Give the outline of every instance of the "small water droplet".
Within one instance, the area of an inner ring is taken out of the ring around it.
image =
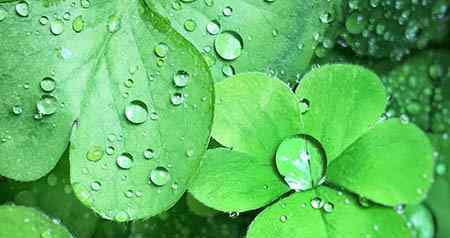
[[[94,146],[87,152],[86,157],[87,160],[95,162],[101,160],[104,154],[103,149],[102,147],[98,146]]]
[[[117,16],[113,15],[109,17],[108,25],[107,28],[110,33],[114,33],[121,29],[121,18]]]
[[[189,32],[192,32],[196,30],[197,26],[197,25],[195,21],[191,19],[189,19],[185,21],[184,26],[185,30]]]
[[[101,183],[97,181],[95,181],[91,183],[91,189],[94,191],[99,191],[101,188]]]
[[[209,22],[206,27],[207,32],[212,35],[216,35],[220,33],[221,27],[219,22],[215,20],[214,20],[210,22]]]
[[[437,163],[435,169],[436,174],[439,176],[445,175],[447,171],[447,167],[445,163],[441,161]]]
[[[241,37],[237,32],[231,31],[227,31],[223,32],[217,36],[214,42],[215,49],[219,56],[224,59],[227,60],[234,60],[240,56],[242,52],[243,46],[243,41]]]
[[[40,83],[40,86],[43,91],[48,93],[54,91],[56,87],[56,82],[53,78],[49,77],[46,77],[42,79]]]
[[[235,70],[233,66],[228,64],[225,64],[222,69],[222,72],[225,76],[230,77],[234,75],[235,75]]]
[[[122,169],[130,169],[132,166],[133,162],[133,158],[131,154],[127,153],[123,153],[117,157],[116,162],[117,166]]]
[[[154,51],[156,55],[157,56],[162,58],[167,56],[168,52],[169,52],[169,48],[167,44],[163,42],[161,42],[155,47]]]
[[[28,16],[30,11],[28,2],[24,1],[20,1],[22,2],[17,3],[15,7],[16,12],[19,16],[23,17],[27,17]]]
[[[39,21],[41,25],[45,25],[48,24],[49,20],[48,17],[44,16],[42,16],[39,20]]]
[[[311,203],[311,207],[315,209],[321,209],[324,205],[324,204],[321,198],[316,197],[312,199],[310,203]]]
[[[162,167],[157,167],[151,171],[150,174],[150,181],[157,186],[163,186],[167,184],[171,179],[171,177],[168,170],[166,168]]]
[[[73,31],[77,32],[78,33],[82,31],[83,31],[83,30],[85,26],[85,22],[83,18],[84,17],[80,15],[80,16],[75,17],[75,18],[72,23],[72,27]]]
[[[63,33],[64,31],[64,23],[63,21],[59,19],[54,19],[56,20],[52,20],[50,24],[50,31],[55,35],[59,35]]]
[[[223,11],[223,15],[227,17],[231,16],[233,13],[233,9],[229,6],[228,6],[224,8]]]
[[[146,122],[148,117],[148,109],[146,104],[142,101],[138,100],[134,100],[127,105],[125,109],[125,115],[127,119],[131,122],[135,124],[140,124]]]
[[[174,84],[178,87],[184,87],[186,86],[188,82],[190,77],[188,73],[187,72],[183,70],[179,70],[175,75],[173,81],[174,79]]]
[[[22,114],[23,110],[22,106],[18,105],[16,105],[12,107],[12,111],[15,115],[19,115]]]
[[[286,223],[288,219],[289,218],[285,215],[281,215],[283,216],[280,216],[280,220],[282,223]]]
[[[150,149],[146,149],[144,152],[144,158],[149,160],[154,158],[155,156],[155,152],[154,150],[149,148]]]
[[[50,95],[43,95],[39,101],[37,103],[37,109],[39,114],[45,115],[49,115],[53,114],[57,111],[58,107],[58,101],[54,96]]]
[[[176,106],[183,104],[185,99],[184,95],[181,93],[177,93],[179,92],[175,93],[171,96],[171,103]]]
[[[330,203],[331,202],[326,202],[323,206],[323,210],[328,213],[330,213],[334,211],[334,204]]]

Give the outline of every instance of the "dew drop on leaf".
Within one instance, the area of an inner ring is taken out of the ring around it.
[[[233,9],[230,7],[228,6],[224,8],[223,11],[223,15],[227,17],[231,16],[233,13]]]
[[[446,174],[447,170],[446,164],[445,163],[440,161],[440,163],[439,161],[436,165],[435,171],[437,175],[441,176]]]
[[[321,209],[324,205],[324,204],[321,198],[316,197],[312,199],[310,203],[311,203],[311,207],[315,209]]]
[[[323,210],[328,213],[330,213],[334,211],[334,204],[330,203],[331,202],[326,202],[323,206]]]
[[[178,87],[184,87],[186,86],[190,78],[189,73],[185,72],[187,71],[181,70],[179,72],[178,70],[174,77],[174,84]]]
[[[41,80],[40,85],[41,89],[45,92],[51,92],[55,90],[56,86],[56,82],[53,78],[49,77],[46,77]]]
[[[285,223],[287,222],[288,218],[286,215],[282,215],[281,217],[280,215],[280,222]]]
[[[215,20],[214,20],[210,22],[209,22],[206,27],[207,32],[212,35],[216,35],[220,33],[221,27],[219,22]]]
[[[54,19],[56,20],[52,20],[50,24],[50,31],[55,35],[59,35],[63,33],[64,31],[64,23],[63,21],[59,19]]]
[[[101,188],[101,183],[97,181],[95,181],[91,183],[91,189],[94,191],[99,191]]]
[[[80,0],[80,3],[81,7],[85,8],[89,8],[90,6],[90,1],[88,0]]]
[[[163,42],[161,42],[155,47],[154,51],[157,56],[162,58],[167,56],[168,52],[169,52],[169,48],[167,44]]]
[[[150,173],[150,181],[157,186],[163,186],[167,184],[171,179],[171,177],[168,170],[164,167],[155,167]]]
[[[290,188],[296,191],[300,191],[307,190],[319,185],[324,182],[324,179],[326,167],[326,162],[325,153],[319,142],[310,136],[302,135],[291,137],[284,140],[279,146],[276,153],[276,165],[279,172],[284,178],[284,179]]]
[[[195,21],[191,19],[189,19],[185,21],[184,26],[185,30],[189,32],[192,32],[196,30],[197,26],[197,25]]]
[[[44,16],[43,16],[39,19],[39,23],[42,25],[47,25],[49,21],[48,17]]]
[[[57,111],[58,107],[58,101],[54,96],[50,95],[43,95],[39,101],[38,100],[37,107],[38,113],[44,115],[49,115],[53,114]]]
[[[23,17],[27,17],[29,15],[30,9],[28,8],[30,8],[29,4],[25,1],[20,1],[22,2],[17,3],[15,7],[16,12],[19,16]]]
[[[80,16],[75,17],[75,18],[72,23],[72,27],[73,31],[77,32],[78,33],[82,31],[83,31],[83,30],[85,26],[85,22],[83,18],[84,17],[80,15]]]
[[[116,162],[117,166],[122,169],[130,169],[132,166],[133,162],[133,158],[131,154],[127,153],[122,153],[117,157]]]
[[[155,156],[155,152],[154,150],[149,148],[150,149],[146,149],[144,152],[144,158],[148,160],[153,159]]]
[[[117,16],[113,15],[109,17],[108,24],[107,28],[110,33],[114,33],[121,29],[121,18]]]
[[[104,154],[103,149],[102,147],[98,146],[94,146],[87,152],[86,157],[87,160],[95,162],[101,160]]]
[[[138,100],[134,100],[127,105],[125,109],[125,115],[128,120],[132,123],[136,124],[140,124],[146,122],[148,117],[148,109],[146,104],[142,101]]]
[[[243,46],[243,41],[241,37],[237,32],[231,31],[225,31],[218,35],[214,42],[214,46],[216,51],[220,57],[226,60],[234,60],[240,56],[242,52]]]
[[[23,110],[22,106],[18,105],[16,105],[12,107],[12,110],[13,114],[18,115],[22,114]]]
[[[184,103],[184,101],[185,99],[183,94],[181,93],[174,93],[171,97],[171,103],[175,106],[182,105],[180,104]]]
[[[222,68],[222,72],[225,76],[230,77],[234,75],[235,75],[235,70],[233,66],[231,65],[226,64],[226,66],[225,64]]]

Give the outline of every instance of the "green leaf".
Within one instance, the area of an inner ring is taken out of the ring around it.
[[[436,151],[435,153],[437,156],[435,171],[435,182],[432,187],[425,202],[430,208],[435,218],[436,223],[436,238],[445,238],[450,237],[450,227],[447,225],[450,224],[450,205],[449,201],[450,193],[450,174],[448,170],[450,169],[450,144],[448,140],[448,136],[436,135],[430,136]]]
[[[289,188],[281,179],[277,174],[273,166],[273,161],[265,160],[249,154],[222,148],[218,148],[207,151],[199,173],[194,180],[189,189],[190,193],[197,199],[204,204],[217,210],[228,212],[239,212],[251,210],[259,208],[270,203],[289,190]]]
[[[75,7],[71,7],[72,1],[65,1],[47,8],[39,1],[29,2],[29,16],[11,15],[1,22],[0,34],[9,36],[0,39],[0,84],[3,110],[0,121],[0,131],[12,137],[0,146],[0,174],[20,180],[35,179],[45,174],[54,166],[67,145],[71,129],[71,180],[76,194],[80,200],[105,218],[121,221],[149,217],[169,208],[181,197],[191,176],[198,168],[201,154],[206,150],[212,120],[213,82],[202,56],[142,0],[123,1],[115,0],[85,4],[75,3]],[[14,12],[14,4],[1,4],[8,11]],[[21,105],[21,113],[13,113],[14,105]],[[138,196],[130,198],[126,195],[130,191]],[[34,119],[38,109],[42,116]],[[154,180],[149,180],[153,170]],[[71,15],[64,14],[68,8]],[[70,18],[66,21],[55,18]]]
[[[198,216],[202,216],[206,217],[214,215],[220,212],[207,206],[195,199],[191,193],[187,193],[186,196],[186,204],[190,211]]]
[[[364,197],[385,205],[394,206],[400,204],[417,204],[424,199],[433,181],[433,170],[432,147],[426,135],[414,125],[409,123],[407,124],[395,119],[392,119],[377,125],[362,136],[345,150],[342,154],[329,165],[327,177],[330,182],[337,184]]]
[[[383,87],[380,81],[376,75],[370,71],[359,66],[337,64],[324,66],[314,70],[307,74],[301,81],[299,86],[296,90],[297,97],[302,101],[309,105],[308,109],[302,115],[302,119],[303,133],[310,135],[319,141],[325,149],[328,164],[334,160],[335,158],[373,125],[377,122],[384,111],[386,103],[386,95]]]
[[[310,61],[313,56],[315,47],[323,40],[323,34],[335,17],[335,1],[274,1],[232,0],[207,1],[147,1],[170,21],[173,27],[191,42],[201,51],[209,64],[215,80],[219,81],[235,72],[240,73],[256,71],[272,73],[285,81],[294,82],[297,77],[309,68]]]
[[[278,147],[282,140],[289,136],[296,135],[300,130],[299,116],[300,114],[297,100],[289,88],[281,80],[273,79],[266,75],[261,73],[244,73],[218,83],[215,85],[216,93],[215,114],[212,135],[219,143],[236,151],[243,152],[263,160],[272,160]]]
[[[186,203],[186,199],[181,199],[173,208],[166,212],[145,221],[138,221],[131,224],[130,234],[129,237],[191,237],[214,238],[233,238],[244,237],[240,234],[243,227],[242,220],[238,217],[233,220],[223,213],[206,217],[197,215],[189,211]]]
[[[72,236],[62,225],[56,224],[47,216],[35,209],[21,206],[10,206],[4,205],[0,207],[0,228],[0,237],[17,238],[21,238],[25,237],[30,238],[45,238],[50,237],[67,238],[71,238]]]
[[[408,206],[405,211],[405,214],[410,224],[413,231],[413,237],[420,238],[434,238],[434,222],[433,217],[430,211],[426,206],[422,205],[414,205],[412,206]]]
[[[77,238],[90,238],[94,233],[99,219],[94,212],[86,207],[74,196],[70,182],[69,171],[69,158],[68,153],[65,153],[59,163],[51,173],[44,177],[34,182],[23,183],[10,180],[0,181],[0,203],[9,201],[18,205],[35,207],[43,211],[50,216],[61,221]]]
[[[353,196],[325,187],[319,187],[317,189],[299,193],[295,193],[284,199],[283,199],[272,205],[257,216],[250,226],[247,234],[247,238],[297,237],[308,238],[318,238],[341,237],[350,238],[373,237],[385,237],[410,238],[411,234],[404,219],[393,211],[393,209],[377,206],[366,208],[360,207],[358,201]]]

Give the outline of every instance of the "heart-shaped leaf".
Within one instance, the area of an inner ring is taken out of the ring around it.
[[[47,216],[35,209],[21,206],[12,206],[2,205],[0,208],[0,237],[17,238],[21,238],[25,237],[30,238],[45,238],[49,237],[70,238],[73,236],[61,225],[55,223]]]
[[[328,180],[333,183],[338,184],[362,196],[372,200],[386,205],[393,206],[401,204],[416,204],[421,202],[425,197],[433,181],[433,170],[432,147],[427,137],[422,131],[412,124],[406,124],[398,120],[393,119],[377,125],[359,138],[357,141],[352,144],[337,158],[328,166]]]
[[[301,102],[305,103],[305,109],[302,114],[301,121],[304,128],[303,133],[310,135],[319,141],[325,149],[328,163],[331,163],[336,157],[374,124],[378,121],[383,112],[386,104],[386,95],[383,87],[378,77],[370,71],[360,66],[335,64],[321,67],[310,72],[300,81],[300,85],[296,90],[296,94]]]
[[[72,129],[70,154],[71,166],[71,178],[75,192],[82,202],[92,208],[104,218],[121,221],[149,217],[169,208],[181,197],[192,174],[199,166],[199,158],[206,148],[212,121],[213,85],[211,76],[201,55],[142,0],[121,1],[116,0],[103,2],[84,1],[78,2],[64,1],[47,6],[41,1],[1,4],[8,12],[8,17],[1,22],[1,34],[10,37],[2,37],[0,43],[0,60],[2,109],[0,120],[0,131],[7,134],[7,140],[0,145],[1,162],[0,174],[19,180],[31,180],[41,177],[54,166],[67,145]]]
[[[171,22],[173,27],[195,45],[198,50],[202,52],[210,67],[215,80],[218,81],[235,73],[242,73],[251,71],[266,72],[273,74],[286,81],[292,82],[308,68],[316,46],[322,41],[324,32],[335,19],[334,7],[338,4],[332,1],[275,1],[233,0],[208,0],[206,1],[148,1],[158,12],[162,12]]]
[[[411,238],[411,233],[406,225],[406,221],[392,209],[379,206],[373,206],[369,208],[364,208],[360,206],[357,200],[354,196],[325,187],[321,187],[316,189],[290,195],[289,197],[283,199],[272,205],[257,216],[250,226],[246,238],[298,237],[307,238],[318,238],[341,237],[350,238],[373,237],[386,237],[407,238]]]

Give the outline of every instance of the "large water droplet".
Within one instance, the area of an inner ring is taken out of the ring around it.
[[[324,178],[326,167],[326,160],[324,151],[319,142],[310,136],[302,135],[299,136],[291,137],[284,140],[279,146],[276,153],[276,165],[279,172],[284,178],[284,179],[291,189],[298,191],[307,190],[319,185],[324,182]]]
[[[26,1],[22,1],[17,4],[16,4],[15,8],[16,12],[19,16],[26,17],[28,16],[30,11],[29,6],[29,5]]]
[[[174,84],[179,87],[184,87],[186,86],[188,82],[190,77],[188,73],[186,71],[182,70],[181,70],[177,72],[174,77]]]
[[[41,89],[46,92],[50,92],[54,91],[56,87],[56,83],[54,79],[50,77],[46,77],[41,80],[40,85]]]
[[[241,37],[238,33],[231,31],[227,31],[218,35],[214,42],[215,49],[217,53],[218,53],[220,57],[226,60],[233,60],[237,58],[241,55],[243,47],[243,41]]]
[[[168,170],[166,168],[162,167],[157,167],[151,171],[150,174],[150,179],[152,183],[158,186],[163,186],[168,183],[171,179],[171,177]]]
[[[55,35],[59,35],[63,33],[64,31],[64,22],[62,20],[58,19],[51,21],[50,26],[50,31]]]
[[[119,168],[124,169],[130,169],[132,166],[133,162],[133,158],[131,154],[127,153],[123,153],[117,157],[116,163]]]
[[[39,101],[38,100],[37,107],[38,113],[44,115],[49,115],[53,114],[57,111],[58,107],[58,101],[54,96],[50,95],[43,95]]]
[[[104,154],[103,148],[99,146],[94,146],[87,152],[86,157],[87,160],[95,162],[101,160]]]
[[[148,117],[148,109],[146,104],[142,101],[138,100],[134,100],[127,105],[125,109],[125,115],[127,119],[131,122],[135,124],[140,124],[146,122]]]

